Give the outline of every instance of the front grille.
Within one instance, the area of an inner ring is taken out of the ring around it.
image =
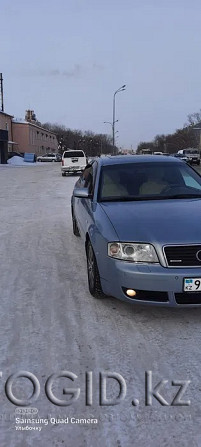
[[[164,302],[168,302],[168,293],[166,292],[154,291],[140,290],[136,290],[135,288],[136,294],[133,298],[130,298],[134,301],[147,301]],[[129,298],[126,293],[127,288],[124,288],[123,286],[123,291],[127,298]]]
[[[201,245],[187,245],[185,246],[167,246],[164,248],[164,252],[166,257],[168,266],[173,267],[183,267],[200,266],[201,268]]]
[[[179,304],[201,304],[201,293],[199,292],[185,292],[181,293],[175,293],[175,299],[178,305]]]

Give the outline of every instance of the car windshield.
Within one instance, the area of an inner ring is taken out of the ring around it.
[[[123,201],[136,200],[140,201],[145,200],[155,200],[191,198],[201,198],[201,176],[185,163],[155,163],[146,162],[144,163],[132,163],[118,164],[103,166],[101,171],[100,182],[98,197],[98,201]]]
[[[193,150],[184,150],[184,154],[199,154],[199,151],[195,149]]]

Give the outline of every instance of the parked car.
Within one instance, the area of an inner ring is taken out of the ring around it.
[[[60,154],[48,153],[49,154],[42,155],[37,157],[37,161],[42,162],[60,162],[61,160],[61,156]]]
[[[180,159],[181,160],[182,160],[187,163],[192,165],[193,164],[193,160],[189,155],[188,157],[185,155],[179,153],[175,153],[174,155],[173,153],[173,156]]]
[[[72,150],[70,149],[66,151],[65,150],[62,156],[62,163],[61,168],[62,176],[64,176],[68,173],[74,173],[81,172],[84,170],[87,163],[87,159],[85,153],[81,150]]]
[[[81,237],[85,245],[86,251],[89,290],[94,297],[101,298],[108,295],[132,303],[139,303],[166,306],[201,306],[201,176],[191,167],[179,159],[172,157],[157,156],[153,157],[141,155],[137,157],[127,156],[106,157],[95,160],[92,165],[88,165],[75,185],[71,201],[73,229],[74,234]]]
[[[190,158],[189,159],[192,165],[193,163],[199,165],[200,165],[200,151],[198,149],[194,148],[186,148],[188,149],[183,149],[178,151],[178,154],[180,154],[188,158]]]

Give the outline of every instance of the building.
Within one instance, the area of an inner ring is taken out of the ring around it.
[[[18,151],[23,153],[27,152],[28,153],[35,153],[36,155],[40,155],[44,154],[48,152],[58,152],[58,142],[55,134],[52,132],[42,127],[38,124],[29,121],[25,121],[13,120],[12,125],[13,138],[18,144]]]
[[[14,150],[13,148],[14,146],[16,151],[17,149],[15,148],[19,145],[16,144],[18,143],[13,141],[12,122],[13,116],[6,113],[2,111],[0,111],[0,163],[6,163],[7,161],[8,156],[8,152],[12,152]]]
[[[10,152],[29,153],[33,153],[37,155],[41,155],[50,152],[58,152],[58,143],[56,135],[52,132],[42,127],[40,123],[36,119],[34,111],[28,110],[26,113],[25,120],[20,120],[14,119],[14,117],[0,110],[0,163],[7,163],[8,153]]]

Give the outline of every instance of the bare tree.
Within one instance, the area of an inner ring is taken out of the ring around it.
[[[80,149],[84,151],[88,156],[96,156],[102,154],[108,154],[113,153],[113,148],[112,141],[111,137],[105,134],[96,134],[89,130],[88,131],[74,130],[67,128],[63,125],[60,125],[56,123],[53,124],[49,123],[44,123],[43,126],[49,130],[53,131],[57,136],[59,144],[59,150],[61,154],[62,152],[68,148],[73,149]]]

